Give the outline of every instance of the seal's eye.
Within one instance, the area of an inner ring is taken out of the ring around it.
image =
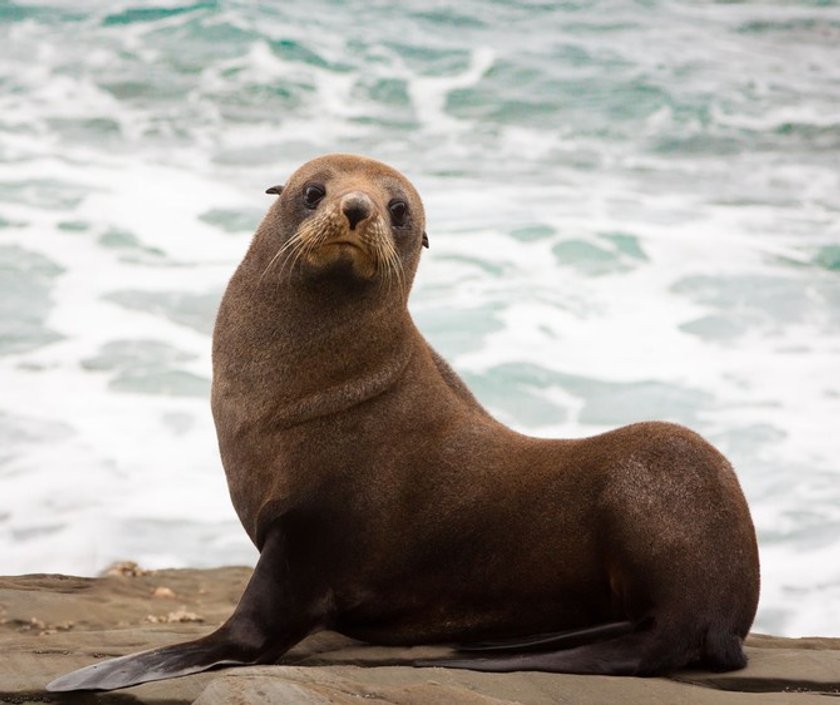
[[[404,201],[398,200],[394,200],[389,203],[388,207],[391,217],[392,225],[397,227],[405,224],[408,213],[408,206]]]
[[[322,200],[325,195],[325,190],[321,185],[315,184],[311,184],[306,187],[304,191],[304,203],[307,208],[313,209],[317,207],[318,203]]]

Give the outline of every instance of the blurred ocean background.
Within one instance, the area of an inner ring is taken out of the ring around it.
[[[93,575],[118,558],[153,567],[253,563],[256,556],[229,503],[209,409],[210,336],[219,297],[271,198],[262,192],[310,158],[330,150],[365,153],[403,169],[425,198],[431,247],[424,255],[410,305],[419,327],[497,416],[519,430],[538,435],[584,436],[630,422],[655,418],[681,422],[703,433],[733,460],[752,508],[762,548],[763,590],[756,630],[781,634],[840,635],[840,4],[833,2],[748,3],[501,0],[452,3],[311,0],[307,3],[71,1],[48,4],[0,1],[0,574],[56,571]]]

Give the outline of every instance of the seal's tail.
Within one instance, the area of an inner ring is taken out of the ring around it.
[[[697,639],[694,646],[681,630],[663,630],[651,626],[608,639],[560,650],[553,644],[554,650],[535,653],[508,653],[494,657],[473,657],[420,661],[415,662],[414,666],[432,666],[494,672],[527,671],[586,674],[649,676],[661,674],[694,663],[719,671],[737,670],[747,665],[740,637],[733,633],[709,628],[705,639]],[[604,626],[618,630],[623,623]]]

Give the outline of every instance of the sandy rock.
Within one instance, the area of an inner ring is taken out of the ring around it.
[[[407,668],[395,668],[397,683],[383,682],[381,669],[343,669],[347,676],[326,668],[301,668],[276,667],[258,669],[254,668],[233,677],[223,677],[212,681],[195,702],[195,705],[219,705],[236,702],[258,705],[280,703],[298,703],[310,705],[357,705],[361,702],[377,705],[513,705],[519,701],[504,700],[474,691],[469,686],[425,680],[404,683]]]
[[[179,610],[173,611],[163,616],[147,615],[146,621],[154,624],[161,623],[194,622],[205,622],[204,618],[193,612],[189,612],[182,608]]]
[[[164,586],[159,586],[154,589],[152,593],[152,597],[157,598],[175,598],[176,596],[175,592],[171,588]]]
[[[497,705],[515,703],[522,705],[605,705],[614,703],[624,705],[813,705],[832,705],[827,696],[814,693],[753,693],[722,691],[679,683],[669,679],[563,675],[527,672],[504,674],[481,673],[446,669],[416,669],[408,667],[292,667],[274,666],[231,670],[210,683],[195,702],[199,705],[221,705],[225,703],[318,705],[374,702],[378,705]]]
[[[232,612],[251,572],[244,567],[209,570],[134,571],[94,579],[41,575],[0,578],[0,702],[148,703],[213,705],[219,703],[306,705],[373,703],[377,705],[526,705],[634,703],[721,703],[766,705],[835,703],[840,692],[840,638],[787,639],[752,634],[746,645],[750,663],[745,670],[724,674],[688,670],[665,678],[619,678],[536,673],[496,674],[409,666],[413,660],[447,655],[446,647],[389,648],[367,645],[331,632],[318,633],[295,647],[283,658],[283,665],[222,670],[137,686],[117,692],[63,696],[44,692],[44,685],[56,676],[105,658],[193,639],[210,632]],[[163,585],[179,598],[179,608],[160,615],[163,598],[155,592]]]
[[[133,577],[151,575],[154,571],[142,568],[135,562],[130,561],[120,561],[112,564],[103,571],[102,576],[116,576]]]

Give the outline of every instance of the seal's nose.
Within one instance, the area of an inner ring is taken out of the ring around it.
[[[369,218],[372,212],[372,203],[370,199],[366,194],[359,192],[354,192],[343,196],[341,204],[341,209],[348,221],[351,230],[354,230],[359,223]]]

